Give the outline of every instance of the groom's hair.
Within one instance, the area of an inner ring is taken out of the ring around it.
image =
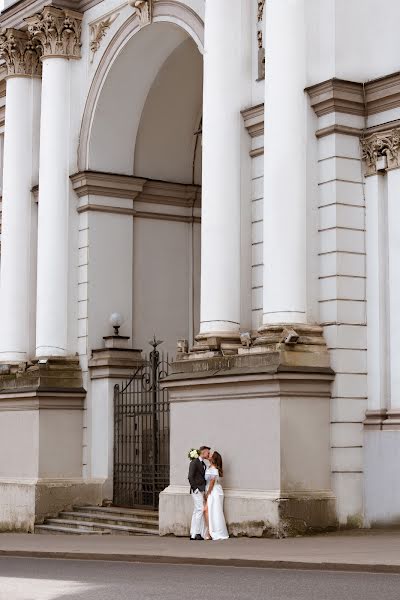
[[[211,450],[211,448],[207,446],[202,446],[199,448],[199,452],[201,452],[205,450]]]

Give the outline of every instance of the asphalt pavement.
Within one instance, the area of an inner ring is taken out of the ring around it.
[[[400,600],[400,575],[392,574],[286,570],[229,567],[147,564],[99,561],[87,561],[1,557],[0,562],[0,600],[193,600],[199,598],[210,600],[372,600],[380,598],[387,600]]]

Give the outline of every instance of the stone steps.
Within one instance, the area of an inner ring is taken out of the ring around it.
[[[158,535],[158,512],[153,510],[137,509],[127,509],[116,507],[85,506],[85,507],[74,508],[72,511],[64,511],[59,514],[57,518],[49,518],[41,525],[36,525],[35,529],[35,533],[42,534],[75,534],[80,535],[87,534],[136,535]]]

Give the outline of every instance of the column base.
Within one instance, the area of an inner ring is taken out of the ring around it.
[[[211,334],[207,333],[197,335],[195,339],[195,343],[189,352],[182,351],[182,346],[178,345],[177,361],[186,360],[194,360],[223,356],[229,356],[236,355],[241,345],[240,335],[237,333],[222,333]]]
[[[260,537],[283,538],[336,529],[337,525],[334,496],[326,492],[311,492],[287,493],[270,491],[225,489],[224,510],[229,535],[233,537]],[[170,486],[160,494],[160,536],[173,535],[179,537],[189,537],[190,523],[193,505],[187,486]]]

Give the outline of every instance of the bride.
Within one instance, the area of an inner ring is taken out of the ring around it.
[[[229,538],[223,510],[224,494],[220,481],[223,476],[223,470],[222,457],[218,452],[214,451],[209,458],[211,464],[207,469],[205,473],[206,485],[206,492],[204,497],[205,503],[204,511],[205,517],[205,530],[202,537],[209,540],[224,540]]]

